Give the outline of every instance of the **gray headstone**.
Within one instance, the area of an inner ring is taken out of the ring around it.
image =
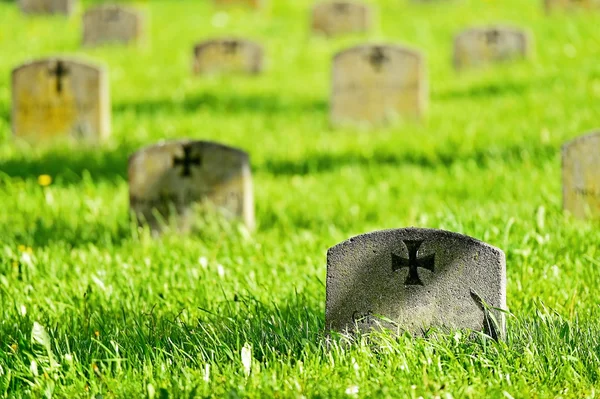
[[[143,34],[145,25],[144,16],[141,12],[132,8],[114,4],[102,5],[91,8],[86,11],[83,17],[83,44],[86,46],[95,46],[114,43],[128,44],[139,40]]]
[[[312,28],[313,32],[331,36],[354,33],[360,33],[365,32],[371,29],[373,25],[373,11],[371,7],[366,4],[350,1],[334,1],[315,4],[313,8],[312,17]]]
[[[18,3],[23,13],[28,14],[61,14],[68,15],[72,13],[75,7],[76,0],[18,0]]]
[[[544,0],[544,5],[547,12],[550,12],[556,9],[560,9],[571,10],[579,9],[583,10],[590,9],[600,9],[600,0]]]
[[[419,119],[426,113],[429,94],[425,58],[420,52],[398,45],[361,45],[340,52],[334,57],[332,71],[332,89],[330,105],[330,119],[333,126],[354,125],[367,126],[388,124],[399,119]]]
[[[578,218],[600,218],[600,132],[594,132],[575,139],[564,144],[562,148],[563,208]]]
[[[359,331],[366,332],[372,329],[390,329],[422,336],[429,328],[454,329],[467,329],[484,332],[499,339],[504,336],[505,325],[503,313],[491,308],[506,309],[506,269],[504,252],[496,248],[467,236],[442,230],[419,228],[405,228],[379,231],[354,237],[330,248],[327,255],[326,310],[326,329],[344,332]]]
[[[240,150],[216,143],[204,141],[179,140],[166,142],[144,148],[130,156],[128,169],[130,205],[141,225],[146,223],[155,231],[160,231],[163,226],[160,222],[173,222],[177,229],[184,232],[191,229],[207,211],[216,211],[227,219],[241,219],[250,230],[254,228],[254,209],[252,181],[248,154]]]
[[[518,28],[503,26],[490,26],[467,29],[456,36],[454,43],[454,64],[457,69],[468,67],[472,67],[527,58],[532,53],[532,40],[531,35],[528,31]]]
[[[12,75],[12,125],[14,136],[29,140],[34,140],[64,136],[76,139],[88,139],[95,140],[106,137],[110,134],[110,107],[109,84],[107,73],[104,68],[84,61],[63,57],[51,57],[23,64],[13,70]]]
[[[264,67],[264,52],[262,47],[257,43],[251,41],[238,38],[223,38],[204,41],[198,44],[194,48],[194,73],[199,74],[240,73],[251,74],[257,74],[261,73]]]

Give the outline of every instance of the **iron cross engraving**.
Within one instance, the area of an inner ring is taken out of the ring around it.
[[[377,46],[372,49],[370,54],[368,57],[369,62],[373,68],[379,72],[381,69],[384,63],[389,62],[389,57],[387,57],[385,53],[383,47]]]
[[[407,285],[423,285],[418,273],[418,268],[423,268],[434,272],[435,260],[435,254],[428,255],[418,258],[417,252],[424,240],[402,240],[408,250],[409,258],[407,259],[393,253],[391,254],[392,258],[392,270],[397,271],[407,267],[409,272],[404,284]]]
[[[234,40],[229,40],[231,41],[227,41],[223,42],[224,50],[225,53],[230,54],[235,54],[239,48],[240,44],[239,42]]]
[[[500,33],[497,29],[493,29],[493,30],[486,32],[485,35],[486,43],[489,45],[497,45],[500,37]]]
[[[334,9],[337,13],[344,14],[348,13],[349,9],[349,4],[347,3],[334,3],[333,8],[334,6]]]
[[[61,93],[62,92],[63,82],[63,78],[67,76],[69,73],[69,69],[65,67],[64,63],[61,61],[57,61],[56,64],[55,68],[49,70],[50,75],[53,75],[56,79],[56,89],[57,93]]]
[[[191,177],[191,165],[201,166],[201,157],[198,155],[192,156],[191,152],[193,147],[189,145],[183,145],[183,153],[184,153],[183,157],[173,157],[173,167],[182,166],[182,170],[180,176],[183,177]]]

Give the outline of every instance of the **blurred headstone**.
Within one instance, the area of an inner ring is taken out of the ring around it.
[[[400,118],[417,119],[424,115],[428,101],[428,88],[425,57],[417,51],[396,45],[362,45],[340,52],[333,59],[332,87],[330,116],[333,126],[348,125],[377,125],[391,122]]]
[[[140,224],[147,224],[155,231],[160,231],[163,224],[173,222],[180,231],[189,231],[198,221],[199,217],[209,211],[215,211],[229,219],[241,219],[250,230],[254,228],[254,206],[252,180],[248,154],[240,150],[213,142],[184,140],[160,143],[142,149],[130,156],[128,169],[130,206],[135,213]]]
[[[205,41],[198,44],[194,47],[194,73],[200,74],[239,73],[254,74],[258,74],[262,72],[264,65],[264,52],[262,48],[259,44],[246,40],[235,38],[225,38]]]
[[[547,12],[550,12],[556,9],[573,10],[579,9],[583,10],[590,9],[600,9],[600,0],[544,0],[544,5]]]
[[[369,5],[350,1],[336,1],[332,2],[319,3],[314,6],[312,14],[312,26],[313,32],[322,34],[329,36],[366,32],[372,28],[373,24],[373,10]]]
[[[73,11],[76,4],[76,0],[18,0],[19,6],[23,13],[28,14],[59,14],[70,15]]]
[[[526,58],[530,55],[532,46],[530,34],[524,30],[514,28],[498,26],[485,27],[468,29],[456,36],[454,46],[454,64],[457,69],[461,69],[467,67],[472,67]]]
[[[224,6],[228,7],[233,6],[239,6],[252,8],[257,9],[261,8],[265,6],[268,0],[214,0],[217,6]]]
[[[402,333],[407,332],[416,335],[424,335],[431,328],[482,331],[495,338],[503,338],[505,329],[504,314],[497,309],[506,309],[506,269],[504,253],[499,249],[467,236],[442,230],[419,228],[406,228],[378,231],[354,237],[329,249],[327,256],[326,299],[326,329],[343,332],[389,329]]]
[[[600,132],[596,132],[577,138],[564,144],[562,148],[562,168],[563,190],[563,208],[578,218],[600,218]]]
[[[126,44],[137,41],[140,39],[144,31],[144,15],[133,8],[116,5],[101,5],[88,9],[83,16],[83,44],[87,46],[96,46],[105,44],[118,43]]]
[[[24,64],[14,69],[12,73],[12,124],[13,132],[16,137],[28,139],[41,139],[62,136],[67,136],[77,139],[97,139],[110,135],[110,108],[109,83],[106,71],[101,67],[81,61],[62,57],[53,57],[39,60]]]

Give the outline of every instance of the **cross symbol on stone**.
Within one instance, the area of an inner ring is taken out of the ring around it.
[[[486,42],[488,45],[493,44],[497,44],[499,40],[500,34],[500,32],[496,29],[492,29],[494,30],[488,31],[485,34]]]
[[[201,157],[197,155],[193,157],[191,153],[192,149],[192,146],[188,144],[185,145],[183,145],[183,153],[184,153],[183,157],[173,157],[173,167],[181,166],[183,167],[180,176],[185,177],[191,177],[191,165],[201,166]]]
[[[59,93],[63,92],[62,91],[62,79],[68,75],[69,71],[69,69],[65,67],[64,63],[60,60],[56,62],[56,65],[54,69],[50,69],[49,72],[51,75],[55,76],[56,80],[56,91]]]
[[[340,2],[338,3],[334,3],[333,8],[334,6],[335,11],[339,13],[347,13],[349,10],[349,4],[347,3]]]
[[[238,48],[239,48],[240,43],[239,42],[234,40],[229,40],[231,41],[227,41],[223,42],[224,50],[224,52],[228,54],[232,54],[236,53]]]
[[[105,15],[105,20],[108,22],[114,22],[118,20],[119,14],[119,9],[115,8],[109,8],[111,9],[107,9]]]
[[[389,58],[386,56],[384,51],[382,47],[378,46],[377,46],[372,49],[372,50],[368,58],[371,65],[378,71],[380,71],[383,64],[384,63],[389,61]]]
[[[424,240],[402,240],[408,250],[409,258],[407,259],[392,253],[392,270],[395,271],[405,268],[409,268],[409,272],[404,284],[407,285],[423,285],[418,273],[418,268],[423,268],[434,272],[435,260],[435,254],[428,255],[418,258],[417,254],[419,248],[422,244]]]

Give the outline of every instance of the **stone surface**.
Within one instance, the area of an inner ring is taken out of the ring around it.
[[[312,26],[313,32],[331,36],[353,33],[360,33],[365,32],[371,29],[373,25],[373,11],[370,6],[361,3],[348,1],[336,1],[332,2],[320,3],[314,6],[312,14]]]
[[[418,52],[401,46],[389,45],[362,45],[337,53],[333,61],[332,91],[330,109],[330,118],[333,126],[348,125],[377,125],[391,122],[401,118],[417,119],[425,113],[428,101],[428,88],[425,58]]]
[[[171,219],[180,231],[189,231],[205,212],[215,210],[229,219],[240,218],[250,230],[254,228],[254,210],[252,180],[248,155],[243,151],[216,143],[203,141],[180,140],[162,143],[141,149],[130,157],[128,170],[130,205],[141,224],[146,223],[155,231],[161,231],[161,221]]]
[[[545,9],[549,12],[556,9],[568,9],[566,10],[575,9],[600,9],[600,0],[544,0]]]
[[[326,306],[326,329],[343,332],[358,329],[364,333],[372,329],[388,328],[400,332],[406,331],[419,336],[433,327],[444,329],[467,329],[485,332],[500,339],[504,334],[504,313],[489,308],[506,309],[506,269],[504,252],[496,248],[467,236],[441,230],[417,228],[378,231],[354,237],[330,248],[327,255]]]
[[[106,71],[100,67],[86,62],[61,57],[43,59],[21,65],[12,71],[12,126],[15,137],[30,139],[50,138],[60,136],[69,136],[76,139],[96,139],[110,135],[110,112],[109,83]]]
[[[95,46],[104,44],[117,43],[127,44],[133,42],[138,41],[143,34],[145,24],[143,14],[132,8],[119,5],[101,5],[87,10],[83,17],[83,44],[87,46]]]
[[[256,8],[261,8],[265,6],[268,0],[215,0],[215,4],[218,6],[241,6],[253,8],[258,9]]]
[[[600,131],[598,131],[575,139],[564,144],[562,148],[562,167],[563,189],[563,208],[578,218],[600,218]]]
[[[76,4],[76,0],[18,0],[19,6],[23,13],[30,14],[59,14],[70,15],[74,10]]]
[[[200,43],[194,47],[194,73],[199,74],[232,73],[237,73],[258,74],[262,72],[264,64],[264,53],[262,47],[258,44],[250,41],[237,38],[226,38],[220,39],[210,40]]]
[[[487,64],[496,63],[525,58],[531,53],[532,43],[530,35],[527,31],[515,28],[499,26],[474,28],[466,30],[456,36],[454,46],[454,64],[457,69],[479,66]]]

